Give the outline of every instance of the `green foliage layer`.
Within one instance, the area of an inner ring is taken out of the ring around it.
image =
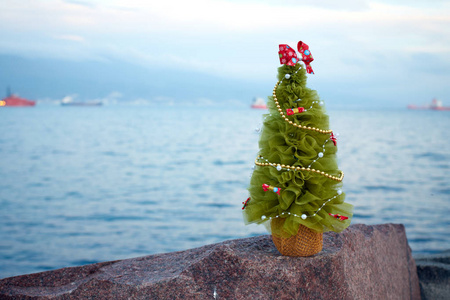
[[[250,194],[250,200],[244,211],[244,216],[247,223],[264,223],[277,216],[286,218],[283,229],[288,236],[296,234],[300,223],[318,232],[331,231],[339,232],[345,229],[350,224],[353,206],[344,202],[345,193],[338,195],[338,190],[342,189],[342,183],[316,173],[308,171],[277,170],[274,166],[255,166],[248,190]],[[341,175],[338,169],[336,156],[337,148],[330,138],[330,134],[325,134],[310,130],[301,129],[290,124],[283,119],[279,113],[273,98],[269,97],[268,105],[269,114],[265,115],[262,131],[259,143],[260,149],[259,154],[264,158],[260,161],[299,167],[309,167],[336,176]],[[306,87],[307,78],[305,69],[300,63],[293,67],[284,65],[278,69],[278,79],[282,81],[276,92],[277,99],[284,113],[289,108],[304,107],[307,111],[287,117],[292,121],[298,124],[326,130],[330,129],[328,117],[325,113],[323,105],[319,104],[320,100],[317,92]],[[265,192],[262,188],[262,184],[268,184],[282,189],[280,195],[271,191]],[[329,213],[347,216],[348,220],[341,221],[329,215]],[[291,74],[290,79],[285,79],[285,74]],[[298,217],[304,214],[309,217],[305,219]],[[320,151],[324,154],[323,158],[318,158]],[[334,197],[332,201],[326,201]]]

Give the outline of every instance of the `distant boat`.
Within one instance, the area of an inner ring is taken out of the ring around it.
[[[62,99],[61,104],[63,106],[100,106],[104,104],[100,101],[74,101],[72,97],[73,96],[67,96]]]
[[[255,98],[251,106],[251,108],[258,109],[266,109],[267,107],[266,103],[265,102],[262,98]]]
[[[9,106],[21,107],[24,106],[35,106],[36,102],[36,101],[25,99],[13,94],[11,94],[10,89],[8,86],[7,91],[7,97],[0,100],[0,107]]]
[[[435,98],[435,99],[432,100],[431,104],[423,106],[409,105],[408,104],[408,109],[417,110],[429,110],[446,111],[450,111],[450,107],[447,107],[443,106],[442,101]]]

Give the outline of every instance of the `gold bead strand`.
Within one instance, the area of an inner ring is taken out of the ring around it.
[[[334,176],[323,171],[318,170],[309,168],[292,166],[281,164],[270,163],[266,158],[266,162],[262,162],[258,161],[261,159],[265,159],[259,155],[258,155],[255,160],[255,165],[263,167],[268,166],[270,166],[276,168],[279,172],[283,169],[289,171],[302,171],[313,172],[336,181],[342,181],[344,177],[344,172],[341,171],[341,173],[339,177],[338,176]]]
[[[311,130],[314,131],[324,134],[331,134],[332,132],[332,130],[324,130],[313,127],[305,126],[296,123],[288,119],[284,114],[283,110],[282,110],[277,98],[276,93],[276,91],[280,83],[280,81],[278,81],[275,86],[273,90],[273,98],[277,108],[281,116],[285,121],[291,125],[292,125],[301,129]]]

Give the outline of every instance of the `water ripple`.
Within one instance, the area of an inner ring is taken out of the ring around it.
[[[120,107],[106,106],[96,110],[85,109],[69,110],[58,107],[37,106],[32,110],[0,110],[2,122],[0,176],[0,241],[0,277],[10,276],[68,266],[187,249],[228,239],[267,234],[264,226],[244,226],[241,205],[248,195],[249,176],[258,147],[259,136],[253,131],[261,122],[262,112],[248,109],[187,108],[182,110],[160,109],[153,107]],[[343,184],[347,201],[354,205],[354,223],[374,224],[387,222],[404,223],[412,251],[419,253],[431,253],[450,248],[448,199],[450,194],[450,150],[449,137],[450,119],[447,114],[385,110],[381,111],[331,111],[330,119],[333,129],[339,132],[339,166],[346,174]]]

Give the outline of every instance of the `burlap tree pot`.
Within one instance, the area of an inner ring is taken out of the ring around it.
[[[276,247],[281,254],[285,256],[305,257],[314,255],[320,252],[323,246],[323,233],[312,230],[305,226],[300,225],[297,234],[289,237],[282,237],[289,235],[282,229],[285,219],[283,218],[273,218],[271,222],[272,239]]]

